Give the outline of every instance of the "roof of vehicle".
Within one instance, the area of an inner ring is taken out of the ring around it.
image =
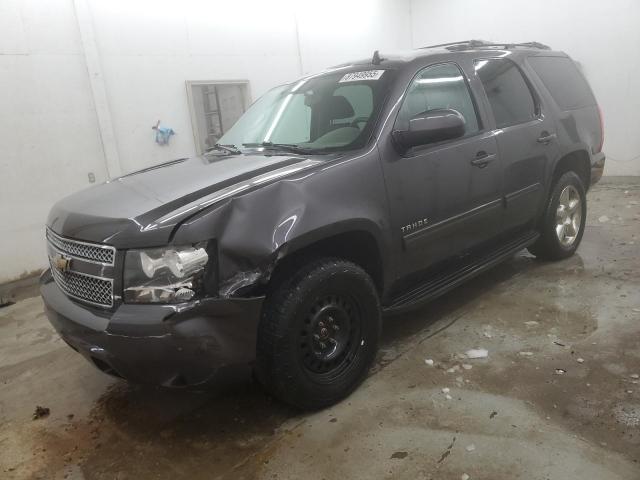
[[[515,53],[544,53],[548,55],[565,55],[564,53],[553,50],[548,46],[538,42],[510,43],[500,42],[492,42],[481,40],[465,40],[462,41],[439,44],[422,47],[412,50],[386,54],[382,54],[377,51],[371,57],[352,62],[349,62],[333,67],[336,68],[366,64],[381,65],[392,68],[397,67],[417,59],[425,57],[475,53],[499,52],[508,51]]]

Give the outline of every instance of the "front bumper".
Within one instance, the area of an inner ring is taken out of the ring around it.
[[[212,299],[177,305],[142,305],[122,304],[111,311],[89,307],[68,298],[53,281],[50,270],[46,270],[40,278],[40,289],[48,318],[58,333],[71,347],[104,372],[136,382],[172,386],[181,386],[201,384],[221,377],[239,368],[244,369],[255,359],[256,337],[263,297]]]

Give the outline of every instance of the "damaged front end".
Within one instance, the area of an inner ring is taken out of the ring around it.
[[[223,299],[217,298],[206,298],[178,304],[120,304],[111,311],[82,307],[67,297],[54,283],[50,269],[41,276],[40,288],[49,320],[65,342],[103,372],[135,382],[175,387],[205,384],[214,381],[218,383],[224,378],[237,376],[238,371],[247,371],[255,356],[257,329],[264,297]]]
[[[250,288],[255,286],[259,283],[261,279],[267,276],[266,272],[258,269],[248,271],[238,272],[219,286],[219,296],[223,298],[228,298],[245,291]]]

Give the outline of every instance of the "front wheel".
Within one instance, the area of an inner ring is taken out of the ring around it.
[[[339,259],[328,258],[313,261],[291,275],[281,276],[267,296],[258,334],[256,376],[268,391],[285,402],[303,409],[319,409],[333,404],[345,397],[361,383],[375,357],[381,328],[380,306],[376,289],[369,275],[354,263]]]
[[[557,260],[569,257],[577,250],[583,235],[586,221],[587,207],[585,189],[582,181],[576,173],[570,171],[563,174],[556,182],[551,193],[545,214],[542,220],[540,231],[541,235],[537,242],[529,248],[530,252],[539,258],[550,260]]]

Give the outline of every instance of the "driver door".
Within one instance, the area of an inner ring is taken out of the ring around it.
[[[432,144],[414,147],[401,154],[390,139],[384,144],[382,153],[391,211],[391,222],[395,239],[400,245],[397,262],[399,278],[423,270],[443,260],[460,253],[494,236],[499,232],[503,209],[501,198],[501,168],[495,139],[490,133],[484,131],[465,76],[457,64],[445,63],[427,67],[418,72],[410,84],[397,117],[394,130],[406,130],[409,119],[419,113],[438,108],[455,109],[464,116],[466,133],[461,137]]]

